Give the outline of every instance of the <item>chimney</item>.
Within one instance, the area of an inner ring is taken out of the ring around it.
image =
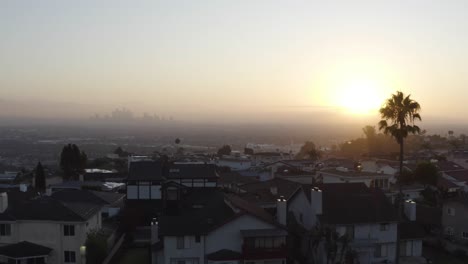
[[[271,186],[270,189],[271,194],[275,195],[274,196],[278,195],[278,187],[276,186]]]
[[[277,199],[277,203],[276,207],[277,211],[276,213],[277,217],[277,220],[280,224],[285,225],[287,224],[287,201],[283,196],[279,196],[281,197]]]
[[[406,216],[407,216],[410,221],[416,221],[416,209],[417,205],[414,201],[410,200],[406,200],[404,204],[404,212]]]
[[[27,192],[28,186],[25,184],[20,184],[19,187],[20,191],[23,192]]]
[[[159,231],[158,233],[159,226],[158,222],[155,217],[154,219],[153,217],[151,224],[151,244],[153,244],[157,242],[159,242]]]
[[[1,193],[0,194],[0,213],[4,213],[8,207],[8,194],[5,192]]]
[[[321,215],[323,213],[322,210],[322,191],[317,187],[315,187],[311,189],[311,204],[315,214],[317,215]]]

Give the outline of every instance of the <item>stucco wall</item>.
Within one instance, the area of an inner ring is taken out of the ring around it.
[[[240,230],[255,229],[270,229],[275,227],[270,224],[260,220],[252,216],[248,215],[243,215],[208,234],[206,248],[207,255],[222,249],[229,249],[234,251],[241,252],[243,241]]]

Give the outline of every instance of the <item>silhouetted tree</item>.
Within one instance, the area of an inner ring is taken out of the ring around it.
[[[84,152],[79,149],[77,145],[73,144],[67,144],[62,150],[60,160],[60,166],[64,174],[64,180],[74,180],[78,179],[78,175],[83,172],[86,166],[87,160],[87,156]]]
[[[390,135],[396,140],[400,147],[400,157],[399,176],[402,176],[403,172],[404,143],[404,139],[410,134],[417,134],[420,132],[420,128],[414,124],[416,120],[422,120],[419,112],[421,108],[419,103],[411,99],[410,95],[406,96],[399,90],[397,93],[392,95],[391,98],[387,99],[384,106],[379,111],[382,119],[379,123],[379,130],[382,130],[385,134]],[[399,187],[400,197],[397,202],[398,206],[399,220],[401,219],[402,197],[401,183]],[[398,264],[400,251],[398,245],[396,248],[396,263]],[[397,245],[401,244],[400,243],[399,233],[397,233]]]
[[[180,144],[181,142],[182,141],[178,138],[175,139],[175,144]]]
[[[378,142],[376,130],[374,126],[367,125],[362,129],[365,136],[366,136],[368,152],[371,153],[375,153],[379,151],[377,146]]]
[[[180,155],[178,156],[184,155],[184,148],[180,147],[179,147],[176,152],[176,155]]]
[[[421,162],[423,163],[419,163],[414,171],[414,179],[419,182],[425,185],[429,185],[436,186],[439,175],[439,171],[437,167],[437,166],[432,163],[428,162]]]
[[[404,139],[410,134],[417,134],[420,132],[420,128],[414,124],[416,120],[421,120],[421,117],[419,113],[421,107],[420,107],[419,103],[411,99],[410,95],[406,96],[401,92],[399,90],[397,93],[392,95],[392,97],[387,100],[384,106],[380,110],[380,114],[382,119],[379,123],[379,130],[382,130],[385,134],[390,135],[396,140],[400,147],[400,166],[399,170],[401,175],[403,168],[404,144]]]
[[[129,152],[125,151],[119,146],[120,147],[118,147],[114,150],[114,154],[118,155],[120,157],[127,157],[131,154]]]
[[[317,151],[315,144],[311,141],[306,141],[299,151],[296,155],[296,159],[304,159],[308,158],[314,161],[315,161],[321,158],[321,153],[318,149]]]
[[[231,151],[231,147],[229,145],[225,145],[221,147],[217,152],[217,153],[219,156],[226,155],[230,155],[232,150]]]
[[[460,134],[460,136],[459,136],[462,143],[463,148],[464,147],[466,142],[466,135],[464,134]]]
[[[35,180],[35,188],[40,191],[42,192],[45,191],[46,187],[46,182],[44,169],[41,163],[42,162],[39,162],[36,167],[35,170],[35,176],[34,174]]]
[[[244,154],[249,155],[253,155],[254,154],[254,150],[251,148],[244,148]]]

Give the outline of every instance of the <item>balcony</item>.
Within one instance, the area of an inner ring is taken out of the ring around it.
[[[262,248],[250,247],[245,244],[243,244],[242,249],[242,253],[243,259],[247,260],[266,259],[283,259],[287,258],[288,254],[287,246],[283,245],[279,246],[281,247],[273,248]]]
[[[374,251],[374,247],[378,240],[374,238],[364,238],[358,239],[354,238],[350,243],[351,247],[354,248],[359,251]]]

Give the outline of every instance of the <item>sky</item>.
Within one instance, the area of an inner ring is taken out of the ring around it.
[[[249,0],[225,1],[221,0],[203,1],[120,1],[2,0],[0,6],[0,116],[86,117],[94,113],[106,113],[117,107],[126,107],[138,114],[145,112],[193,120],[230,120],[304,117],[306,113],[340,115],[352,118],[375,117],[384,100],[397,90],[407,93],[421,104],[423,120],[440,120],[467,121],[468,73],[468,5],[465,0],[431,1],[426,0],[360,1],[259,1]]]

